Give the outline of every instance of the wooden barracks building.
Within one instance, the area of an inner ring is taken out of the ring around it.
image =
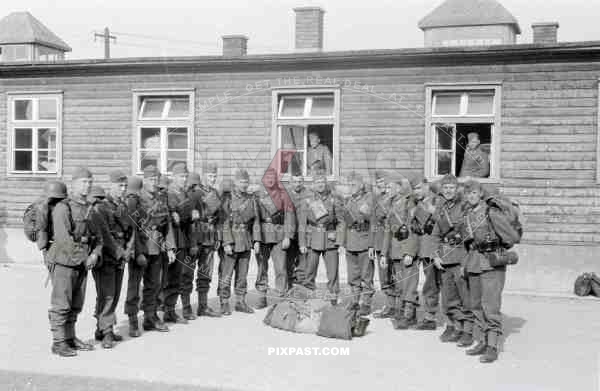
[[[248,38],[240,35],[224,36],[222,56],[150,58],[124,58],[105,60],[63,60],[70,47],[28,13],[11,14],[0,22],[0,240],[0,260],[12,262],[36,262],[40,258],[25,240],[20,227],[24,207],[40,194],[44,181],[55,178],[69,179],[74,166],[87,165],[101,184],[107,181],[107,172],[118,167],[138,175],[146,164],[156,164],[166,173],[175,162],[182,161],[199,173],[208,162],[218,162],[223,177],[231,175],[237,166],[247,167],[257,184],[279,148],[293,148],[298,152],[288,171],[310,177],[307,165],[308,133],[314,131],[331,153],[330,176],[334,180],[354,169],[372,178],[377,169],[420,172],[433,179],[447,173],[460,174],[468,132],[477,132],[490,157],[490,174],[482,180],[520,202],[525,218],[524,243],[518,247],[522,261],[510,271],[507,289],[515,291],[570,292],[576,274],[600,269],[600,158],[599,118],[600,42],[557,42],[558,23],[533,24],[533,43],[516,44],[521,28],[515,18],[495,0],[447,0],[420,21],[425,43],[423,48],[327,52],[323,50],[324,10],[312,7],[296,8],[295,52],[271,55],[246,55]]]

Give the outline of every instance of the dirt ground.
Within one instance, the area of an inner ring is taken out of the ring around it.
[[[372,319],[367,336],[349,341],[333,340],[311,335],[284,332],[263,326],[264,309],[252,315],[237,313],[222,319],[201,318],[186,325],[173,325],[169,333],[148,332],[136,340],[127,337],[126,319],[119,308],[119,332],[127,338],[112,350],[103,350],[98,344],[94,352],[81,352],[77,358],[60,358],[50,353],[50,335],[47,314],[50,286],[44,287],[45,271],[42,267],[7,265],[0,265],[0,288],[3,299],[0,331],[0,390],[199,390],[212,389],[231,390],[361,390],[368,389],[409,390],[527,390],[600,390],[600,300],[587,299],[549,298],[505,295],[503,305],[506,339],[499,361],[491,365],[483,365],[454,345],[440,343],[437,337],[441,332],[398,331],[393,329],[389,321]],[[85,309],[77,325],[78,336],[86,340],[93,338],[94,320],[92,316],[95,288],[90,275]],[[348,348],[348,355],[275,355],[276,348],[314,348]]]

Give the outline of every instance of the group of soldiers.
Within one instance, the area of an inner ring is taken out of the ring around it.
[[[444,342],[456,342],[461,347],[476,346],[466,351],[470,355],[481,355],[481,362],[491,362],[497,358],[501,328],[500,301],[506,268],[490,266],[486,252],[498,251],[497,247],[484,248],[478,239],[495,237],[491,226],[481,223],[485,211],[482,186],[475,180],[467,181],[460,192],[458,179],[449,174],[433,185],[420,175],[403,176],[393,172],[378,172],[372,187],[358,174],[353,172],[333,187],[324,172],[316,172],[310,190],[301,177],[292,177],[287,190],[282,188],[276,171],[270,168],[262,179],[262,189],[249,192],[250,180],[247,170],[236,170],[234,180],[224,179],[217,190],[217,165],[209,164],[202,178],[181,163],[172,167],[169,179],[153,166],[143,168],[143,179],[116,171],[110,173],[110,187],[106,190],[94,185],[91,172],[84,167],[73,171],[70,195],[62,182],[49,182],[46,189],[51,205],[51,243],[43,252],[53,285],[49,318],[53,337],[52,352],[62,356],[75,356],[78,350],[90,350],[94,347],[75,336],[75,323],[83,305],[88,270],[92,270],[97,292],[95,315],[97,322],[95,336],[104,348],[110,348],[123,338],[114,331],[124,269],[128,269],[125,311],[129,319],[129,336],[139,338],[138,312],[143,311],[143,330],[170,331],[166,323],[187,323],[199,316],[221,317],[232,314],[230,303],[232,279],[235,296],[234,310],[245,313],[267,307],[269,259],[274,267],[274,286],[269,297],[283,297],[295,283],[315,291],[319,261],[323,258],[327,279],[327,298],[336,306],[340,301],[363,316],[371,315],[376,264],[386,302],[382,310],[372,315],[377,318],[391,318],[395,329],[436,330],[440,293],[442,312],[447,318],[447,326],[440,338]],[[256,289],[258,298],[253,310],[246,300],[248,269],[252,251],[257,262]],[[218,267],[218,309],[210,308],[207,299],[216,255],[220,261]],[[338,270],[341,255],[345,256],[350,294],[341,297]],[[421,299],[425,316],[417,322],[419,267],[426,273]],[[191,308],[194,277],[198,297],[196,312]],[[181,315],[174,310],[180,298],[182,308]]]

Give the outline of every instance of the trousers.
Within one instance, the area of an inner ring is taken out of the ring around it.
[[[112,330],[117,321],[116,316],[116,308],[119,300],[122,284],[124,269],[120,264],[116,264],[114,261],[106,262],[107,259],[105,254],[105,261],[100,267],[93,269],[92,274],[95,281],[97,297],[96,298],[95,316],[97,320],[97,329],[106,334]]]
[[[87,277],[87,271],[83,264],[76,267],[68,267],[58,264],[53,264],[49,267],[51,271],[50,276],[52,283],[51,302],[48,314],[53,341],[56,343],[75,338],[75,324],[78,316],[82,309],[85,297]]]
[[[306,261],[305,277],[303,285],[308,288],[313,290],[316,289],[316,278],[318,270],[319,259],[322,254],[323,256],[328,280],[327,285],[328,292],[337,297],[340,291],[338,275],[339,261],[337,249],[330,249],[322,251],[310,249],[308,249]]]
[[[275,290],[277,296],[283,296],[288,288],[287,259],[287,254],[281,243],[272,243],[262,244],[258,256],[256,257],[258,269],[257,272],[257,277],[255,285],[257,291],[262,295],[266,295],[268,288],[268,266],[269,258],[271,258],[273,263],[275,275]]]
[[[469,292],[471,296],[471,304],[475,322],[474,333],[481,340],[487,343],[487,345],[495,348],[499,347],[502,336],[502,319],[501,310],[502,292],[504,287],[506,275],[505,267],[483,272],[480,274],[469,274]]]
[[[135,262],[128,262],[128,278],[127,295],[125,305],[125,314],[133,316],[137,315],[140,309],[140,285],[143,280],[142,300],[141,307],[145,314],[150,316],[155,314],[157,306],[157,299],[160,288],[161,271],[163,260],[161,255],[146,255],[148,263],[145,267],[141,267]]]
[[[218,294],[222,301],[231,298],[231,284],[234,273],[235,273],[235,278],[234,289],[236,296],[242,297],[247,294],[247,279],[250,255],[250,250],[229,255],[225,254],[219,265],[219,273]]]
[[[448,320],[448,324],[453,326],[457,329],[468,333],[472,333],[474,320],[470,305],[469,294],[467,287],[467,281],[463,275],[460,263],[454,265],[444,265],[445,270],[442,271],[442,285],[441,289],[442,293],[442,310],[445,314]]]
[[[435,267],[432,260],[429,258],[421,258],[425,279],[422,290],[422,296],[425,313],[425,318],[429,320],[435,320],[435,314],[437,313],[439,305],[439,300],[441,288],[441,271]]]
[[[374,262],[368,256],[368,251],[365,250],[360,252],[346,251],[346,259],[347,265],[348,281],[352,294],[351,302],[358,303],[360,299],[363,304],[370,306],[374,292],[374,284],[373,280],[374,276]]]

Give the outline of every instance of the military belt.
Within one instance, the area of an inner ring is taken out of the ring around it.
[[[327,224],[319,223],[309,223],[310,226],[313,227],[321,229],[324,229],[329,231],[337,229],[334,223],[325,223]]]
[[[356,222],[351,225],[349,227],[351,231],[362,232],[364,232],[369,231],[370,225],[370,223],[366,221],[362,222]]]

